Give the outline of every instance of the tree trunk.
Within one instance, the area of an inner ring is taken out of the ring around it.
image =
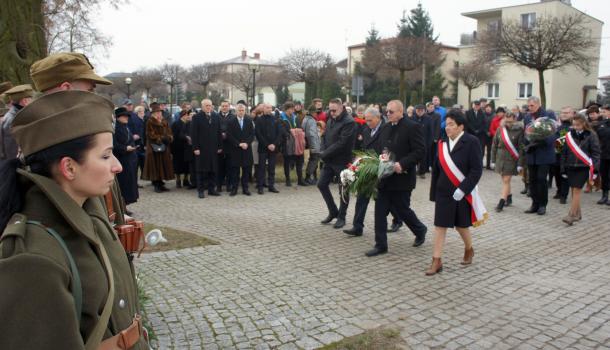
[[[406,104],[406,71],[404,70],[400,70],[399,81],[399,100],[404,104]]]
[[[471,102],[471,94],[472,88],[468,88],[468,96],[467,105],[465,109],[468,110],[470,108]]]
[[[208,84],[203,84],[203,97],[204,99],[208,98]]]
[[[544,71],[542,70],[538,70],[539,86],[541,104],[545,109],[547,108],[546,103],[546,94],[544,78]]]

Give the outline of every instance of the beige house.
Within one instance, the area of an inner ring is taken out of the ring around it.
[[[247,92],[251,96],[247,97],[244,89],[236,86],[247,86],[252,87],[253,72],[252,70],[255,66],[257,70],[256,76],[258,80],[260,77],[260,72],[266,70],[281,70],[280,66],[273,61],[261,59],[260,53],[256,53],[252,56],[248,56],[247,51],[242,49],[241,55],[218,63],[217,66],[219,75],[219,79],[210,84],[212,89],[219,91],[224,97],[234,104],[240,100],[249,101],[252,95],[252,91]],[[271,87],[265,86],[258,81],[254,81],[256,90],[255,97],[255,104],[264,102],[276,105],[276,98],[275,93]],[[303,100],[305,93],[304,83],[295,83],[288,86],[288,89],[294,100]],[[230,83],[227,79],[236,79],[237,84]]]
[[[519,21],[524,25],[532,25],[537,18],[553,16],[562,16],[566,14],[582,12],[571,6],[569,1],[545,0],[541,2],[465,13],[461,15],[477,20],[477,30],[469,40],[462,35],[462,43],[459,47],[459,62],[465,63],[470,61],[476,52],[476,33],[483,33],[489,28],[498,27],[502,21]],[[600,49],[600,43],[591,51],[590,55],[597,58],[592,64],[589,75],[584,73],[575,67],[566,67],[560,70],[550,70],[544,72],[545,81],[547,108],[557,110],[566,105],[580,108],[590,100],[595,100],[597,93],[597,83]],[[478,88],[472,90],[472,99],[477,99],[483,97],[495,101],[496,106],[503,104],[508,106],[525,104],[528,97],[532,95],[539,96],[539,85],[537,72],[528,68],[500,61],[500,67],[495,79]],[[593,38],[601,38],[603,22],[585,14],[590,34]],[[460,82],[458,86],[458,102],[465,107],[469,106],[467,88]]]
[[[450,73],[458,60],[458,48],[456,47],[441,44],[441,51],[445,59],[440,69],[444,77],[447,84],[447,88],[445,91],[444,97],[449,98],[454,94],[453,86],[449,82],[454,80]],[[361,62],[364,51],[366,47],[365,42],[360,44],[354,45],[348,47],[347,70],[348,74],[352,77],[357,63]]]

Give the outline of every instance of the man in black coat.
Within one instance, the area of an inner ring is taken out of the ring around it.
[[[401,102],[397,100],[389,101],[387,108],[388,122],[383,128],[379,137],[382,149],[389,152],[390,158],[395,161],[393,174],[379,181],[377,199],[375,205],[375,247],[365,254],[370,257],[386,253],[388,249],[387,238],[387,216],[392,206],[400,218],[414,234],[416,238],[413,245],[417,247],[424,243],[427,228],[417,217],[415,213],[410,207],[410,201],[411,193],[416,184],[416,166],[425,154],[423,133],[422,128],[418,123],[403,116],[404,108]]]
[[[258,141],[258,145],[259,161],[257,171],[257,184],[258,194],[264,194],[263,189],[266,169],[268,173],[267,183],[269,192],[280,193],[275,187],[275,170],[277,154],[283,135],[281,123],[273,114],[273,108],[271,104],[263,104],[263,115],[257,118],[255,124],[255,134]]]
[[[420,104],[415,106],[415,113],[412,119],[422,126],[424,141],[424,150],[425,154],[419,162],[418,167],[418,174],[422,179],[425,178],[425,173],[428,171],[430,164],[428,161],[428,154],[431,147],[429,146],[433,143],[432,136],[432,120],[428,118],[424,104]]]
[[[437,149],[437,144],[442,135],[441,128],[441,115],[435,111],[435,106],[431,101],[426,104],[426,116],[430,119],[431,123],[431,139],[432,141],[427,153],[428,163],[429,167],[432,167],[436,157]]]
[[[341,171],[345,169],[348,163],[352,162],[352,156],[357,134],[357,125],[352,116],[348,114],[343,107],[342,100],[337,98],[331,100],[329,104],[329,113],[331,117],[328,119],[325,131],[321,138],[321,159],[325,162],[317,185],[327,206],[329,214],[321,223],[326,224],[330,223],[333,219],[338,218],[333,227],[338,229],[345,225],[345,221],[346,213],[349,201],[349,195],[346,188],[344,194],[340,200],[340,204],[338,209],[331,192],[329,186],[333,179],[339,176]]]
[[[230,102],[227,100],[223,100],[220,105],[220,109],[217,114],[220,120],[220,126],[223,143],[222,152],[218,156],[217,188],[217,192],[222,192],[222,186],[226,184],[228,190],[238,184],[231,184],[230,171],[230,153],[226,150],[232,147],[231,146],[227,139],[227,129],[229,121],[234,117],[230,110]]]
[[[467,132],[472,135],[478,138],[481,146],[481,154],[483,158],[485,151],[485,144],[487,137],[488,128],[486,128],[486,119],[485,114],[481,107],[481,103],[479,100],[475,100],[472,105],[472,108],[466,112],[467,126]]]
[[[230,182],[233,186],[230,190],[230,196],[236,196],[238,188],[239,173],[241,168],[241,181],[243,194],[250,196],[251,194],[248,187],[249,179],[253,162],[253,155],[251,147],[255,135],[254,126],[252,119],[246,115],[246,106],[243,104],[238,104],[236,108],[236,116],[231,118],[227,125],[226,137],[226,143],[229,145],[224,149],[228,156],[228,160],[230,164]]]
[[[197,177],[197,188],[199,198],[205,198],[204,191],[207,186],[209,195],[218,196],[221,194],[215,189],[216,181],[216,175],[218,171],[218,156],[222,151],[222,138],[219,117],[212,111],[212,101],[205,98],[202,102],[202,111],[193,116],[191,123],[191,136],[193,151],[195,158],[195,166]]]

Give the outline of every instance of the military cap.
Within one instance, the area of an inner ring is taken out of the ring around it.
[[[81,137],[106,132],[114,132],[112,115],[114,106],[111,101],[94,93],[83,91],[69,90],[55,92],[38,98],[21,110],[13,122],[11,129],[12,134],[20,146],[24,156],[28,156],[32,154],[58,144]]]
[[[43,92],[59,85],[64,82],[69,82],[77,80],[87,80],[92,81],[98,84],[111,85],[112,82],[96,74],[93,66],[85,55],[79,53],[69,52],[64,52],[51,55],[33,63],[30,69],[30,75],[37,90]]]
[[[4,94],[14,101],[18,101],[24,98],[31,97],[33,97],[34,93],[32,86],[28,84],[23,84],[25,85],[20,85],[13,87],[10,89],[4,92]]]
[[[0,83],[0,94],[6,93],[5,92],[13,87],[13,84],[11,82],[7,81]]]

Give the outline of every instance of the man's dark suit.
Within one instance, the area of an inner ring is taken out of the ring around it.
[[[424,140],[422,127],[417,122],[403,117],[394,125],[387,123],[381,130],[379,135],[381,147],[389,151],[392,159],[400,164],[403,170],[401,174],[395,173],[379,181],[377,199],[375,205],[375,248],[381,251],[387,251],[387,216],[392,206],[400,217],[419,240],[424,238],[427,231],[426,226],[419,220],[410,206],[411,191],[416,187],[416,165],[425,154]]]
[[[254,124],[251,118],[247,116],[243,116],[243,121],[241,126],[237,116],[233,116],[227,123],[225,152],[227,152],[230,169],[229,177],[231,185],[234,186],[229,190],[236,190],[238,186],[239,173],[241,167],[241,185],[244,192],[248,191],[248,187],[249,179],[253,162],[252,144],[255,135]],[[249,146],[246,150],[242,149],[238,144],[245,143]]]
[[[485,145],[487,138],[488,127],[487,126],[486,119],[484,111],[480,108],[477,112],[473,109],[469,109],[466,113],[467,124],[466,125],[468,133],[478,138],[481,146],[481,155],[482,160],[485,152]]]

